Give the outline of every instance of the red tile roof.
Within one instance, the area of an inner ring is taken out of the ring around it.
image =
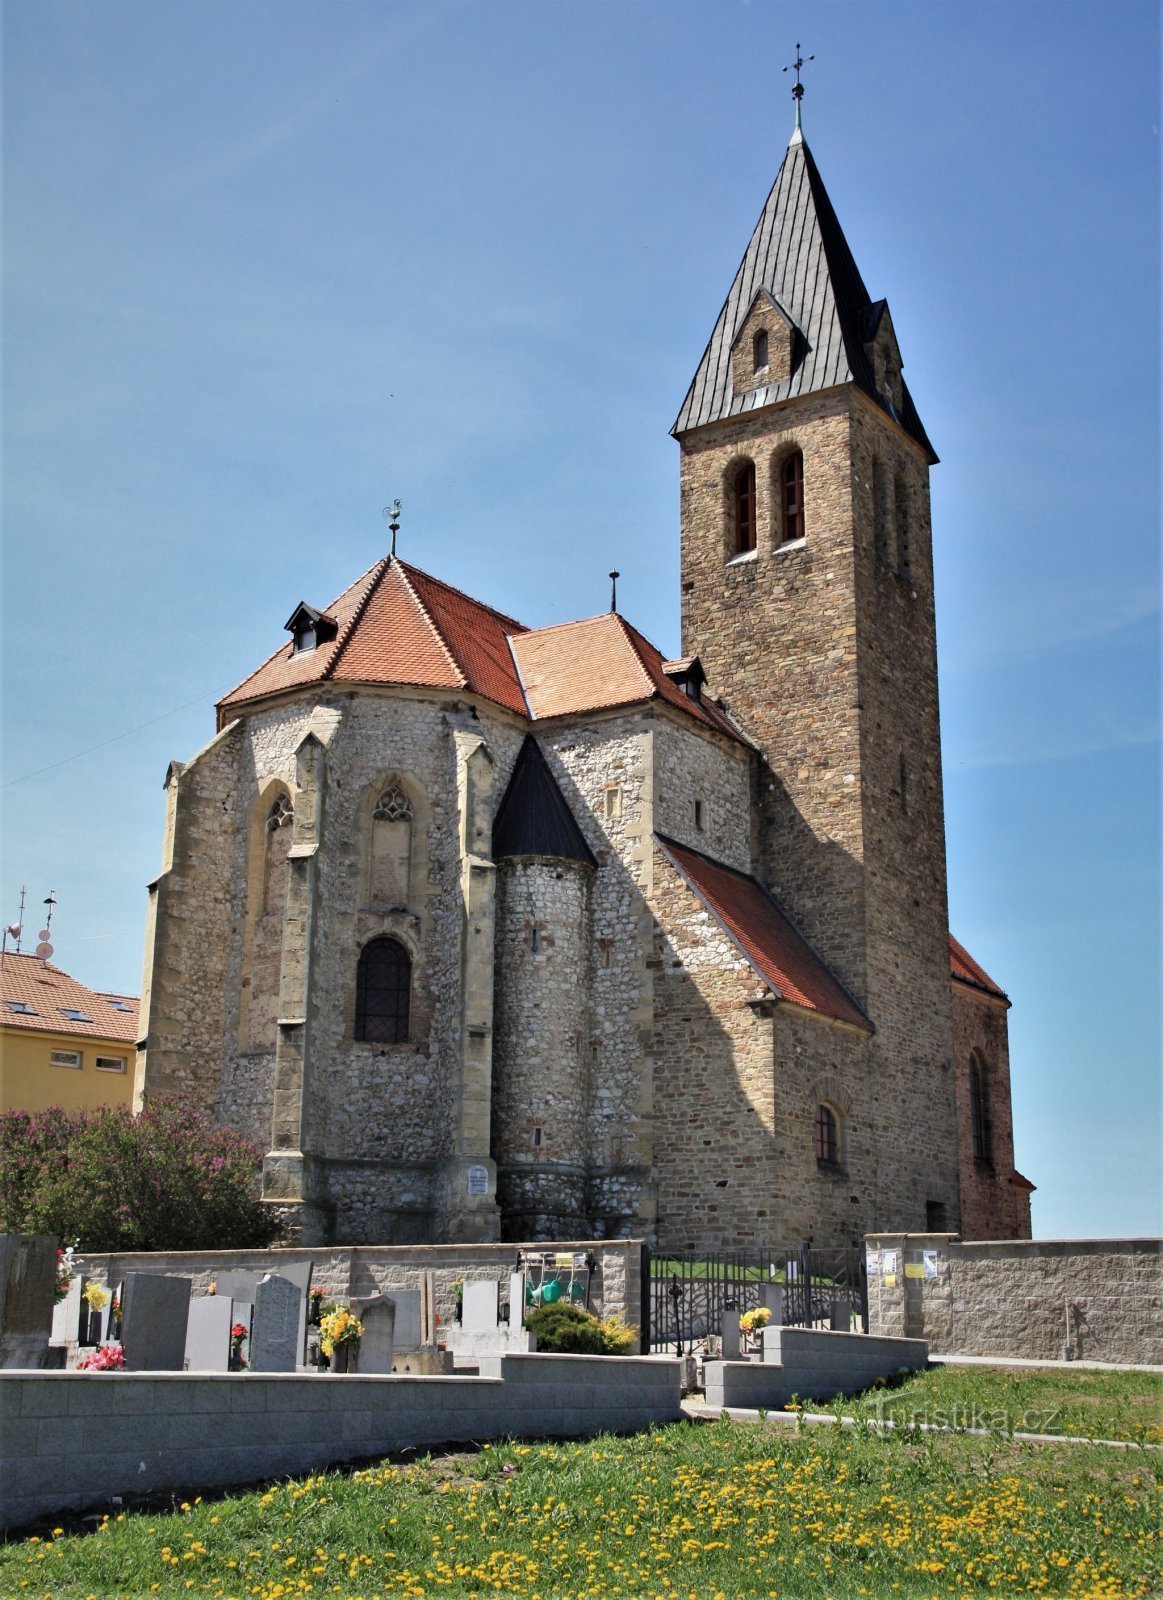
[[[872,1026],[865,1014],[796,930],[772,898],[755,879],[662,836],[655,835],[661,849],[779,999],[870,1031]]]
[[[1006,994],[950,933],[949,938],[951,972],[954,979],[983,991],[1010,1004]]]
[[[1016,1169],[1013,1169],[1011,1182],[1017,1187],[1031,1193],[1036,1191],[1037,1186],[1033,1183]]]
[[[50,963],[33,956],[8,951],[0,961],[0,1024],[10,1027],[134,1043],[137,1037],[139,998],[93,991]],[[64,1016],[65,1009],[81,1013],[89,1021],[81,1021]],[[30,1007],[28,1012],[12,1011],[9,1000]]]
[[[616,612],[535,631],[397,558],[383,558],[324,610],[337,627],[335,637],[296,655],[290,641],[219,702],[220,723],[247,703],[315,682],[376,683],[469,690],[532,720],[660,700],[737,740],[743,736],[709,699],[692,700],[667,674],[663,655]]]

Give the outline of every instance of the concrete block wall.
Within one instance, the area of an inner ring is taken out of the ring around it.
[[[839,1395],[856,1394],[870,1387],[878,1377],[890,1378],[903,1370],[924,1370],[928,1360],[928,1347],[924,1340],[879,1337],[822,1330],[773,1327],[764,1330],[762,1362],[734,1361],[708,1362],[705,1367],[706,1400],[709,1406],[781,1409],[795,1396],[802,1400],[827,1400]]]
[[[676,1359],[516,1355],[484,1359],[480,1377],[351,1377],[248,1374],[214,1377],[180,1374],[0,1373],[0,1527],[16,1528],[44,1515],[106,1503],[114,1495],[259,1482],[418,1445],[438,1445],[503,1437],[588,1436],[603,1431],[629,1433],[680,1418],[680,1362]]]
[[[959,1242],[947,1235],[882,1234],[867,1236],[866,1248],[877,1255],[879,1270],[869,1272],[870,1332],[924,1337],[937,1353],[1059,1360],[1068,1349],[1070,1358],[1138,1364],[1163,1364],[1163,1243],[1160,1239]],[[897,1272],[884,1274],[884,1251],[896,1251]],[[925,1253],[935,1256],[936,1276],[924,1276]]]

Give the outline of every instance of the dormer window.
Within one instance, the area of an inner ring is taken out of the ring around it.
[[[293,635],[292,656],[313,652],[317,645],[335,637],[338,629],[334,619],[302,602],[285,625],[286,630]]]
[[[768,334],[765,329],[760,329],[755,334],[753,344],[753,368],[756,374],[767,367],[769,363],[769,351]]]
[[[667,676],[688,698],[696,703],[700,703],[702,687],[707,681],[705,672],[698,656],[665,662],[662,667]]]

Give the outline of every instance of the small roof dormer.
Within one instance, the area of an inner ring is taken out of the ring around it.
[[[334,639],[338,631],[338,624],[333,617],[312,607],[305,602],[300,602],[284,626],[293,636],[292,655],[299,655],[314,650],[318,644]]]
[[[664,662],[663,670],[666,675],[688,698],[697,704],[701,704],[702,696],[701,691],[707,680],[705,671],[698,656],[693,656]]]

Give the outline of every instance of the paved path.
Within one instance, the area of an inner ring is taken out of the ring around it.
[[[1047,1360],[1028,1358],[950,1354],[929,1354],[929,1365],[969,1365],[993,1367],[1038,1368],[1060,1371],[1081,1370],[1119,1371],[1163,1373],[1163,1365],[1137,1364],[1079,1360]]]

